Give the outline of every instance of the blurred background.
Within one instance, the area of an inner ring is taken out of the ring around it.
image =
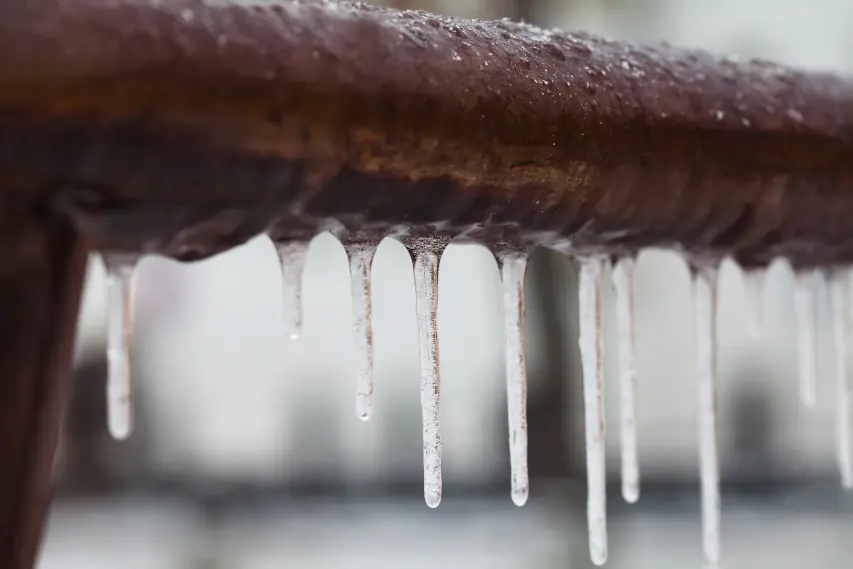
[[[105,274],[99,258],[91,259],[75,365],[76,391],[61,450],[58,492],[41,563],[43,569],[106,567],[244,569],[283,567],[502,567],[587,568],[582,412],[578,354],[575,271],[567,259],[546,250],[533,253],[527,278],[530,467],[532,489],[530,503],[520,510],[510,502],[499,275],[491,253],[478,246],[450,246],[441,262],[439,298],[445,498],[437,511],[426,508],[422,496],[418,353],[411,262],[402,245],[389,239],[381,244],[373,268],[377,411],[368,424],[356,419],[350,296],[345,252],[333,237],[325,233],[313,240],[305,276],[305,327],[303,337],[291,342],[282,332],[280,278],[275,250],[264,237],[208,261],[185,265],[150,257],[140,264],[133,349],[137,430],[128,442],[112,442],[105,427]],[[820,383],[818,408],[804,411],[797,401],[795,332],[790,268],[779,262],[770,269],[766,298],[767,332],[760,340],[749,335],[749,311],[737,266],[725,264],[721,276],[719,431],[723,480],[723,558],[726,567],[840,567],[853,554],[851,499],[841,491],[834,460],[834,413],[826,303],[819,304]],[[686,266],[674,254],[648,250],[640,258],[636,283],[641,499],[637,505],[624,505],[619,494],[618,396],[613,325],[607,332],[610,568],[701,567],[693,359],[693,319]],[[614,38],[672,43],[747,56],[762,56],[805,67],[848,72],[853,64],[853,5],[846,0],[400,0],[386,4],[470,17],[523,19],[540,26],[597,32]]]

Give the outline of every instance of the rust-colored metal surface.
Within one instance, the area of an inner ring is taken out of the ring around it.
[[[159,252],[187,259],[208,256],[267,229],[281,239],[329,228],[368,229],[382,235],[412,227],[437,227],[458,235],[495,239],[507,231],[533,242],[586,252],[595,249],[616,253],[648,245],[674,246],[704,255],[731,253],[749,265],[787,254],[797,264],[831,263],[853,259],[849,219],[853,217],[853,84],[831,75],[801,72],[760,61],[739,62],[666,46],[640,48],[584,35],[549,32],[507,22],[475,22],[333,2],[294,0],[259,5],[195,0],[116,2],[109,0],[6,2],[0,10],[0,165],[3,200],[46,205],[72,213],[96,247]]]
[[[0,566],[4,569],[29,569],[34,566],[49,504],[52,468],[64,406],[68,398],[68,388],[79,300],[84,278],[87,255],[80,237],[66,220],[40,215],[29,217],[20,212],[0,211]]]

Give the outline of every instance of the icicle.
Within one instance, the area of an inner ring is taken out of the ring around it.
[[[505,251],[498,254],[503,284],[505,331],[506,384],[507,390],[510,460],[511,468],[511,497],[516,506],[523,506],[527,501],[529,493],[527,418],[526,409],[526,400],[525,325],[524,280],[527,264],[527,252]]]
[[[359,418],[363,420],[369,420],[373,414],[374,400],[373,343],[371,294],[371,267],[376,248],[375,244],[360,242],[345,245],[349,260],[350,268],[357,362],[356,411]]]
[[[103,259],[107,274],[107,362],[108,366],[107,389],[107,410],[109,431],[115,439],[123,440],[129,437],[133,429],[133,419],[130,353],[132,329],[134,277],[137,257],[120,254],[104,254]]]
[[[698,424],[703,541],[703,548],[708,567],[717,567],[720,559],[720,489],[716,426],[716,381],[717,377],[716,348],[717,272],[716,268],[704,268],[696,271],[693,276],[696,331],[696,348],[698,391]]]
[[[276,245],[282,271],[283,299],[283,315],[285,331],[292,340],[300,336],[302,328],[302,277],[309,247],[309,241],[288,241]]]
[[[438,278],[439,259],[445,244],[431,238],[415,238],[405,244],[414,258],[414,273],[416,300],[416,311],[420,346],[421,394],[423,433],[424,491],[426,504],[433,509],[441,502],[442,489],[441,466],[440,409],[440,385],[439,354],[437,332]]]
[[[635,262],[634,257],[625,257],[618,260],[613,269],[613,282],[616,294],[615,302],[619,350],[621,417],[620,416],[622,496],[627,503],[635,503],[639,499],[640,485],[637,445],[636,400],[636,371],[634,357],[635,342],[634,331],[634,301],[633,286]]]
[[[743,279],[750,318],[750,329],[753,337],[758,338],[762,336],[764,328],[764,303],[765,273],[765,269],[749,269],[743,271]]]
[[[590,555],[594,564],[603,566],[608,556],[606,504],[605,436],[603,394],[603,322],[602,285],[603,259],[594,257],[581,260],[579,274],[579,345],[582,365],[585,418],[585,437],[586,441],[588,498],[587,509]]]
[[[848,378],[847,359],[847,346],[849,339],[849,283],[847,271],[837,270],[831,274],[830,283],[830,296],[833,327],[835,362],[835,377],[837,402],[836,419],[836,437],[838,466],[843,488],[848,490],[853,489],[853,455],[851,451],[850,408],[851,390]]]
[[[816,386],[817,382],[816,363],[816,336],[815,329],[816,307],[815,272],[797,272],[796,277],[796,283],[794,298],[798,329],[798,345],[800,396],[802,403],[809,408],[816,404]]]

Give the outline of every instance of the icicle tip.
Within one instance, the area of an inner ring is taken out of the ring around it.
[[[514,488],[511,492],[511,497],[513,502],[516,506],[521,507],[527,503],[529,495],[529,487],[524,487],[522,488]]]
[[[603,566],[607,562],[608,556],[607,548],[597,547],[591,544],[590,549],[590,558],[594,565],[599,566]]]
[[[629,485],[622,488],[622,495],[625,502],[629,504],[634,504],[638,502],[640,493],[638,487],[634,485]]]
[[[440,489],[434,489],[426,488],[424,493],[425,501],[428,507],[435,509],[439,506],[441,501],[442,495]]]
[[[132,435],[132,422],[128,416],[122,414],[119,416],[115,416],[115,415],[108,417],[108,430],[113,439],[121,441],[127,440]]]

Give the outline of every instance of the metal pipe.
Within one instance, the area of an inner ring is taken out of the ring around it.
[[[50,216],[32,215],[0,209],[0,365],[0,486],[0,569],[29,569],[35,565],[52,491],[52,475],[61,422],[69,396],[71,369],[79,301],[83,286],[87,256],[81,237],[66,220]]]
[[[782,254],[798,264],[826,264],[853,259],[849,219],[853,218],[853,84],[832,75],[799,71],[756,60],[741,62],[668,46],[639,47],[586,35],[547,31],[511,22],[472,21],[319,0],[292,0],[253,5],[226,1],[86,0],[75,2],[15,0],[0,7],[0,199],[62,208],[72,214],[97,248],[160,252],[187,260],[212,255],[267,229],[280,239],[333,226],[386,233],[424,226],[488,240],[510,229],[529,241],[557,247],[612,252],[652,245],[674,246],[698,254],[732,254],[747,264],[760,264]]]

